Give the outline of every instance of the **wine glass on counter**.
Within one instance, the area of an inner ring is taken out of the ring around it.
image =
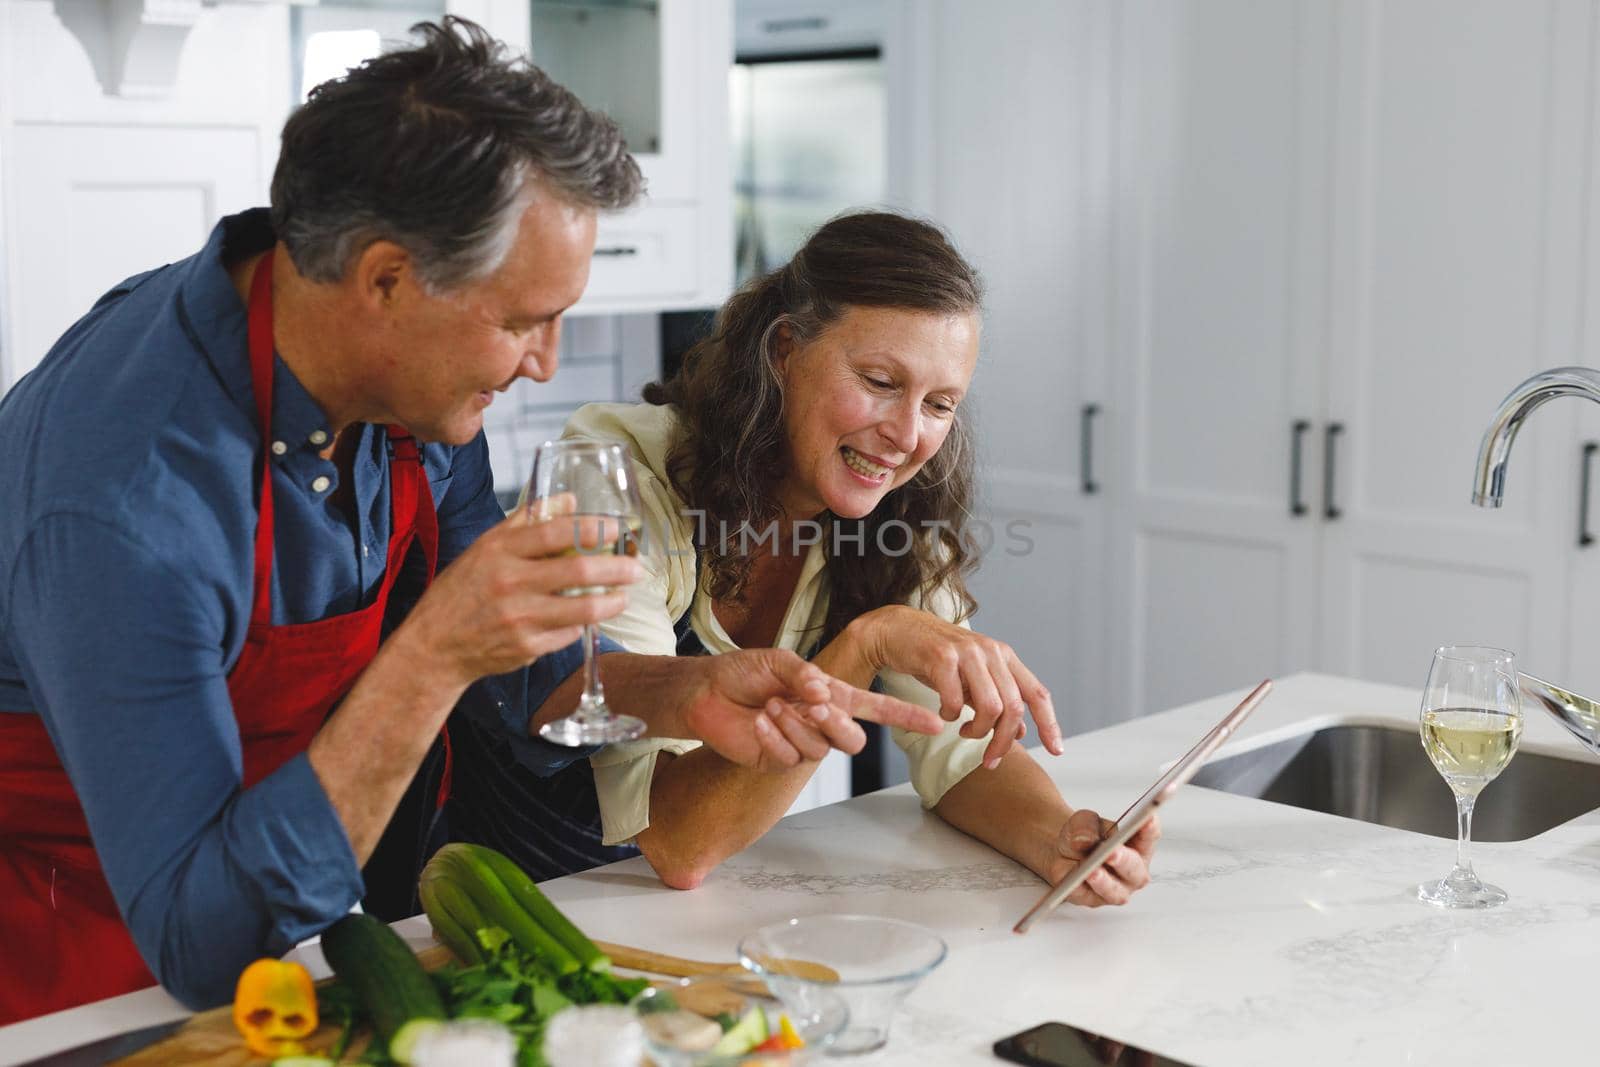
[[[529,518],[539,520],[569,516],[575,525],[588,518],[600,521],[603,542],[592,547],[576,546],[567,550],[568,555],[603,552],[637,555],[641,545],[642,507],[632,464],[622,446],[591,441],[563,440],[541,444],[535,456],[527,494]],[[598,626],[585,625],[583,639],[585,687],[575,712],[541,726],[539,734],[549,742],[570,746],[606,744],[638,738],[645,732],[646,724],[638,718],[614,713],[606,704],[597,669]],[[605,588],[581,587],[561,591],[564,595],[579,596],[605,592]]]
[[[1474,872],[1469,857],[1472,812],[1479,794],[1509,763],[1516,751],[1524,725],[1514,655],[1503,649],[1467,646],[1445,646],[1436,650],[1421,705],[1420,730],[1424,751],[1454,793],[1457,808],[1458,846],[1455,868],[1444,878],[1417,886],[1418,899],[1437,906],[1456,908],[1487,908],[1506,901],[1506,891],[1481,881]]]

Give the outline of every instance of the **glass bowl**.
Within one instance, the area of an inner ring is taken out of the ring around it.
[[[741,963],[764,980],[795,1019],[812,1018],[836,1009],[842,1000],[848,1022],[828,1048],[829,1055],[869,1052],[886,1043],[893,1015],[904,997],[945,958],[948,949],[942,938],[925,927],[897,919],[847,914],[797,918],[762,928],[742,939],[738,946]],[[819,964],[837,973],[837,980],[820,979],[807,964]]]
[[[830,1005],[818,998],[825,1009],[800,1018],[766,992],[762,984],[746,975],[712,975],[684,979],[647,988],[629,1003],[644,1028],[647,1061],[659,1067],[794,1067],[815,1062],[846,1023],[846,1014],[842,1002],[835,997]],[[768,1037],[780,1033],[783,1018],[805,1044],[802,1048],[743,1052],[717,1051],[717,1046],[737,1027],[749,1038],[753,1012],[759,1010],[765,1023],[755,1029],[765,1029]]]

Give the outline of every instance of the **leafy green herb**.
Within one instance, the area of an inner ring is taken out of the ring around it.
[[[544,1027],[551,1016],[574,1004],[626,1004],[650,984],[646,978],[621,978],[604,971],[580,971],[561,976],[551,965],[519,947],[501,927],[479,929],[473,934],[489,958],[472,966],[448,965],[430,975],[451,1018],[487,1018],[505,1025],[518,1040],[520,1067],[548,1067],[541,1052]],[[349,1030],[356,1021],[367,1021],[355,994],[338,982],[319,990],[319,1002],[325,1017],[341,1021],[346,1026],[338,1047],[341,1053],[348,1041]],[[369,1048],[360,1062],[370,1064],[391,1064],[385,1050]]]
[[[319,1018],[324,1022],[334,1023],[340,1026],[340,1035],[327,1054],[328,1059],[338,1062],[349,1045],[358,1018],[362,1013],[361,1001],[354,991],[343,982],[333,981],[320,987],[317,992]]]

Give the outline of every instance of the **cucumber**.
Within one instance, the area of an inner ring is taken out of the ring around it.
[[[513,899],[548,933],[573,955],[583,967],[595,971],[608,971],[612,963],[537,887],[531,878],[509,858],[495,850],[481,846],[467,845],[509,891]]]
[[[369,1015],[378,1038],[393,1058],[405,1062],[393,1048],[397,1034],[416,1019],[444,1020],[447,1016],[441,997],[409,947],[389,926],[366,914],[350,914],[339,920],[322,935],[322,947],[325,958],[337,976],[352,989]]]
[[[401,1026],[390,1041],[389,1050],[391,1058],[402,1064],[410,1064],[418,1041],[425,1035],[441,1029],[445,1024],[441,1021],[429,1018],[414,1018]]]
[[[764,1009],[758,1004],[752,1006],[734,1026],[724,1034],[711,1051],[712,1056],[742,1056],[769,1038],[770,1030]]]
[[[481,854],[494,851],[461,843],[450,843],[439,849],[424,868],[423,879],[431,882],[446,881],[462,891],[477,909],[484,926],[497,926],[505,930],[522,949],[541,959],[559,975],[571,974],[583,966],[578,957],[544,927],[541,921],[522,906]],[[441,887],[436,884],[431,892],[437,897]],[[516,866],[505,860],[513,871]]]

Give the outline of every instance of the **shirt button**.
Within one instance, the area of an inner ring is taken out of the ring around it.
[[[273,454],[279,456],[285,455],[287,451],[287,444],[283,441],[279,440],[271,443],[270,447]]]
[[[320,446],[326,443],[328,439],[328,434],[324,431],[319,429],[313,432],[309,436],[309,442],[313,445]]]
[[[321,493],[327,490],[331,483],[329,478],[325,476],[319,476],[312,481],[311,487],[314,492]]]
[[[370,557],[370,547],[366,545],[362,545],[362,551],[363,557]]]

